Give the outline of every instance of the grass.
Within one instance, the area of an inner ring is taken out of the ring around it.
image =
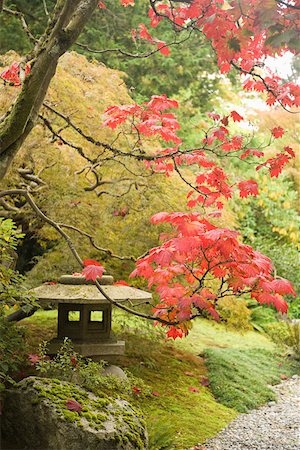
[[[183,350],[190,351],[196,354],[202,354],[206,348],[237,348],[241,349],[260,348],[268,349],[273,352],[277,346],[264,334],[253,331],[249,331],[243,334],[237,331],[227,328],[222,324],[204,319],[198,319],[193,322],[193,327],[188,336],[184,339],[176,341],[176,345]]]
[[[152,442],[151,450],[186,449],[213,436],[230,422],[241,411],[246,411],[274,398],[268,384],[280,381],[280,374],[291,375],[292,367],[276,354],[276,347],[267,337],[256,332],[249,332],[242,334],[226,329],[223,325],[202,319],[195,321],[190,335],[184,340],[172,342],[163,340],[159,332],[160,328],[156,328],[140,319],[129,316],[114,310],[113,317],[114,330],[119,338],[126,339],[126,355],[119,359],[119,365],[127,369],[146,383],[156,395],[136,395],[136,402],[141,405],[147,421]],[[50,339],[56,335],[57,311],[40,311],[20,323],[28,328],[28,340],[32,352],[36,351],[38,341]],[[209,377],[210,386],[203,386],[200,382]],[[195,388],[194,392],[189,388]]]
[[[143,379],[158,395],[151,398],[141,398],[139,402],[149,425],[154,424],[153,433],[157,433],[157,428],[161,422],[174,437],[173,448],[184,449],[213,436],[236,416],[236,412],[218,403],[207,387],[201,386],[201,380],[208,375],[203,359],[178,349],[173,343],[150,339],[141,333],[131,334],[125,333],[127,349],[126,355],[121,362],[122,366],[128,368],[134,375]],[[189,388],[195,388],[196,392],[191,392]]]
[[[209,349],[205,351],[206,363],[211,390],[217,400],[223,404],[240,412],[246,412],[259,406],[267,402],[275,399],[275,395],[268,385],[279,383],[282,377],[293,375],[297,369],[294,364],[286,360],[281,356],[273,353],[265,349],[247,349],[241,350],[235,349]]]

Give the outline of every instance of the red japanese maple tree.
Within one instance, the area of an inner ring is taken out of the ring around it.
[[[222,117],[214,112],[208,113],[211,124],[198,148],[186,149],[178,133],[180,125],[173,111],[179,103],[159,93],[143,104],[117,105],[107,109],[104,125],[111,128],[124,127],[136,137],[134,146],[128,156],[145,162],[146,167],[156,172],[164,173],[168,176],[176,171],[189,188],[187,195],[189,208],[197,208],[197,212],[160,212],[152,217],[152,224],[165,223],[170,224],[170,232],[161,236],[162,244],[150,250],[146,256],[139,260],[132,275],[147,278],[149,288],[154,286],[160,300],[154,308],[154,318],[168,327],[167,335],[175,339],[188,333],[190,320],[198,316],[207,314],[218,320],[216,306],[219,299],[227,295],[239,295],[248,294],[261,303],[272,305],[281,312],[286,312],[287,306],[283,296],[289,294],[295,294],[291,285],[287,280],[274,276],[272,263],[268,258],[242,243],[237,232],[224,228],[218,228],[212,222],[212,218],[220,215],[225,201],[237,190],[241,198],[258,194],[258,183],[253,179],[237,181],[224,171],[219,162],[224,156],[233,154],[242,160],[253,160],[257,170],[268,170],[271,177],[278,177],[286,164],[295,156],[292,147],[286,146],[274,156],[266,159],[262,148],[250,148],[243,136],[232,134],[231,123],[245,120],[237,111],[230,111]],[[178,34],[188,31],[207,37],[215,54],[221,73],[225,74],[232,70],[237,72],[242,78],[243,88],[247,91],[255,90],[263,93],[269,106],[277,105],[293,113],[300,104],[300,87],[292,82],[284,82],[265,65],[267,56],[282,55],[285,51],[297,52],[300,17],[300,0],[149,0],[150,31],[144,23],[131,32],[132,38],[147,41],[152,50],[168,57],[173,50],[158,37],[160,22],[168,22]],[[45,49],[39,49],[38,56],[24,66],[16,64],[2,73],[1,78],[22,88],[22,92],[14,105],[0,124],[0,138],[3,134],[0,156],[4,161],[8,151],[15,153],[31,129],[29,124],[41,104],[51,77],[40,61],[50,49],[52,33],[59,49],[55,62],[49,57],[53,76],[58,58],[68,47],[65,42],[60,44],[61,35],[55,34],[55,26],[49,39],[45,41]],[[95,0],[85,1],[78,0],[73,2],[69,15],[75,21],[65,24],[64,30],[69,28],[69,47],[79,33],[73,24],[83,25],[96,6]],[[16,129],[14,137],[10,136],[11,128],[22,108],[27,91],[32,89],[32,80],[36,81],[38,73],[42,73],[44,83],[40,90],[40,95],[30,107],[26,106],[27,120]],[[87,279],[97,280],[103,273],[104,269],[101,264],[94,261],[85,260],[83,272]],[[143,141],[153,137],[161,142],[160,149],[144,152]],[[284,131],[279,125],[270,130],[269,144],[282,137]],[[197,170],[193,181],[184,177],[183,166],[194,166]],[[99,11],[105,11],[109,6],[109,1],[98,3]],[[124,7],[134,7],[134,0],[120,0]],[[85,20],[79,21],[81,9]]]

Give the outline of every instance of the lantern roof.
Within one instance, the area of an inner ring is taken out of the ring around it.
[[[78,276],[62,276],[59,283],[45,283],[38,287],[31,290],[31,291],[37,298],[40,304],[47,303],[68,303],[81,304],[110,303],[103,295],[94,284],[87,283],[84,277]],[[105,276],[99,280],[99,281],[104,292],[112,299],[119,302],[124,302],[128,300],[135,301],[140,301],[149,300],[153,297],[151,293],[133,287],[122,285],[113,285],[113,278],[110,276]]]

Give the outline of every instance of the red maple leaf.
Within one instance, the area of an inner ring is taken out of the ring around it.
[[[191,392],[195,392],[196,393],[200,392],[200,390],[198,388],[190,386],[189,388],[188,386],[188,390]]]
[[[30,360],[31,365],[34,365],[38,363],[41,359],[41,357],[39,355],[35,354],[29,354],[28,356],[29,362]]]
[[[209,386],[210,383],[208,378],[206,377],[202,377],[201,381],[200,379],[200,384],[205,387]]]
[[[246,197],[250,195],[257,196],[259,192],[258,191],[258,184],[256,181],[252,180],[247,180],[239,183],[238,186],[240,190],[240,197]]]
[[[239,114],[235,111],[231,111],[230,115],[234,121],[235,122],[239,122],[245,119]]]
[[[160,396],[159,392],[155,391],[152,391],[151,394],[156,397],[159,397]]]
[[[114,285],[129,286],[130,286],[127,282],[123,280],[119,280],[119,281],[114,282]]]
[[[166,334],[168,338],[171,338],[175,340],[177,337],[182,338],[184,334],[182,330],[179,328],[173,327],[175,326],[170,326],[170,328],[167,332]]]
[[[82,269],[82,274],[86,279],[87,280],[91,280],[95,281],[99,276],[100,279],[105,271],[105,269],[99,262],[92,260],[87,260],[89,259],[82,261],[85,266],[83,270]]]
[[[16,62],[14,62],[9,68],[5,70],[0,74],[0,78],[1,78],[6,81],[15,86],[20,86],[21,82],[21,79],[20,74],[21,70],[20,65]],[[27,65],[26,63],[24,76],[26,77],[30,72],[30,67],[28,63]]]
[[[75,400],[71,399],[70,399],[66,401],[66,407],[68,410],[78,412],[78,413],[82,411],[82,405],[80,403]]]
[[[121,4],[126,7],[129,6],[134,6],[135,2],[135,0],[120,0]]]
[[[132,388],[133,393],[137,395],[141,394],[142,390],[141,392],[141,389],[135,386]]]
[[[271,131],[273,136],[276,138],[280,138],[282,137],[284,133],[284,129],[281,127],[274,127]]]

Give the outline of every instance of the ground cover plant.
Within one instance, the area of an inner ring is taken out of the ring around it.
[[[210,381],[211,389],[216,398],[224,405],[232,407],[240,412],[245,412],[258,407],[268,402],[276,399],[275,393],[267,385],[276,384],[297,372],[297,365],[292,361],[283,365],[283,360],[282,355],[277,355],[265,349],[208,349],[204,354],[207,359],[208,374]],[[253,376],[256,380],[253,384]]]

